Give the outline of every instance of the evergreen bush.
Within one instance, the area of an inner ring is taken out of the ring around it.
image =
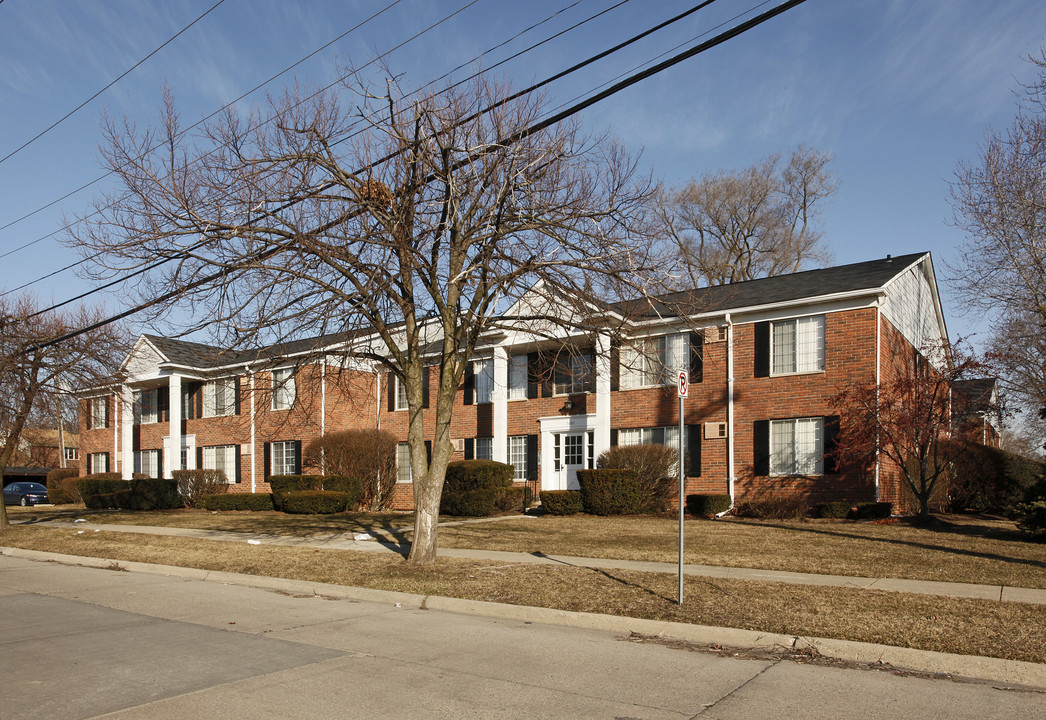
[[[332,514],[346,511],[349,499],[348,493],[319,490],[286,491],[282,496],[282,511],[291,514]]]
[[[583,512],[583,506],[580,492],[573,490],[563,490],[561,491],[542,491],[540,495],[541,503],[542,507],[546,513],[553,515],[571,515]]]
[[[584,511],[591,514],[602,515],[640,514],[649,511],[649,498],[645,497],[637,475],[634,471],[626,469],[590,469],[577,471],[580,493]]]
[[[686,507],[688,512],[695,517],[710,517],[729,511],[731,506],[730,496],[727,494],[692,494],[686,496]]]

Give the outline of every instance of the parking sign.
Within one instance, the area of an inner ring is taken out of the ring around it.
[[[688,398],[688,371],[683,370],[678,373],[678,396],[681,398]]]

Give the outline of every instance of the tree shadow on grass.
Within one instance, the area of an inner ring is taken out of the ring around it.
[[[1046,570],[1046,561],[1006,556],[995,553],[946,546],[898,538],[874,537],[868,535],[820,527],[779,524],[765,521],[757,522],[747,521],[743,519],[733,519],[739,524],[757,527],[769,527],[800,532],[917,548],[933,551],[1033,567]],[[924,524],[912,522],[906,523],[911,527],[929,532],[996,540],[1019,541],[1034,546],[1039,544],[1019,535],[1019,531],[1009,531],[972,525],[958,525],[935,517],[932,522]]]
[[[541,558],[560,565],[587,570],[596,575],[600,575],[614,582],[623,586],[638,590],[660,600],[676,603],[676,598],[668,597],[651,589],[614,575],[605,569],[574,564],[559,558],[553,557],[539,551],[529,553],[535,557]]]

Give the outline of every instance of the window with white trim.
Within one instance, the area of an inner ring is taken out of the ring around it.
[[[88,469],[90,473],[102,473],[109,472],[109,453],[101,452],[103,453],[90,453],[88,456]]]
[[[482,460],[492,460],[492,438],[488,437],[475,439],[474,452],[475,459]]]
[[[222,378],[206,382],[203,386],[203,417],[225,416],[235,414],[235,397],[236,385],[235,378]],[[289,407],[293,402],[293,378],[291,378],[291,400],[285,407]],[[283,407],[276,407],[277,402],[274,397],[274,409],[286,409]],[[281,391],[278,383],[275,395]],[[283,372],[278,370],[274,375],[274,380],[277,378],[276,373]],[[285,379],[282,387],[287,388]],[[285,371],[290,373],[290,368]]]
[[[493,362],[489,359],[474,360],[473,366],[475,387],[475,404],[492,403],[493,381]]]
[[[108,411],[108,406],[107,397],[99,397],[91,398],[90,402],[91,420],[91,429],[97,429],[107,427]]]
[[[673,447],[678,447],[679,431],[678,426],[668,426],[664,427],[618,429],[617,440],[619,446],[650,444],[666,445]]]
[[[770,475],[818,475],[824,472],[823,456],[824,428],[824,418],[815,418],[776,420],[770,422]]]
[[[554,377],[554,395],[587,393],[594,391],[594,356],[590,351],[577,354],[572,354],[567,357],[561,358],[556,362]]]
[[[296,390],[294,372],[294,368],[281,368],[273,371],[272,375],[273,383],[272,406],[272,410],[282,410],[289,409],[294,405],[296,394]]]
[[[135,424],[150,424],[160,422],[158,406],[158,390],[154,389],[146,390],[138,391],[134,393],[134,418]]]
[[[528,359],[527,355],[523,354],[510,356],[508,370],[508,400],[519,400],[527,398],[528,375]]]
[[[620,385],[621,389],[675,384],[678,371],[689,368],[689,351],[687,334],[673,334],[637,340],[634,344],[623,346],[620,353]]]
[[[270,443],[270,456],[271,462],[270,475],[288,475],[295,474],[298,468],[297,457],[297,453],[298,443],[294,441],[278,441]]]
[[[226,445],[222,446],[206,447],[202,448],[203,469],[212,470],[218,470],[223,471],[228,482],[235,482],[236,474],[236,457],[239,450],[238,445]],[[290,471],[272,474],[294,474],[293,462]],[[279,443],[273,443],[274,446]]]
[[[78,460],[78,449],[76,448],[66,447],[64,450],[64,455],[66,460]]]
[[[412,482],[412,474],[410,461],[411,457],[410,448],[408,442],[397,443],[397,455],[396,459],[397,465],[397,483],[408,483]]]
[[[159,478],[160,474],[160,450],[141,450],[134,453],[134,472],[145,475],[150,478]]]
[[[773,375],[823,371],[825,367],[824,341],[825,337],[825,317],[821,315],[775,322],[771,323],[771,370]]]
[[[528,477],[527,454],[527,435],[511,436],[508,439],[508,461],[514,468],[514,481],[526,481]]]
[[[394,411],[405,410],[408,408],[408,403],[405,384],[402,378],[392,375],[391,377],[394,384]]]

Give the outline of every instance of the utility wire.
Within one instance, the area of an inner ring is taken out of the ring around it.
[[[228,107],[248,96],[384,12],[403,0],[395,0],[389,5],[304,58],[266,80],[179,133],[178,138],[197,127]],[[544,24],[583,1],[577,0],[572,4],[559,10],[502,42],[482,52],[468,61],[423,86],[411,94],[417,94],[465,66],[479,60],[483,57],[533,29]],[[565,30],[544,39],[515,54],[492,65],[487,71],[497,67],[558,37],[630,1],[622,0],[614,5],[574,24]],[[111,175],[114,171],[110,171],[55,200],[7,224],[0,227],[1,231],[64,200]],[[97,253],[89,257],[82,259],[4,292],[0,293],[0,298],[66,271],[97,257],[101,253]],[[101,212],[104,208],[63,226],[48,234],[1,254],[0,259],[48,239]],[[368,65],[384,57],[419,36],[416,35],[371,61]],[[478,76],[482,72],[477,72],[451,86],[455,87]],[[349,75],[345,75],[317,92],[321,92],[346,79]],[[318,93],[314,93],[296,105],[306,102]],[[433,24],[419,35],[435,27]],[[150,152],[156,148],[151,148],[146,152]],[[274,117],[263,122],[272,121]]]
[[[499,144],[512,144],[543,130],[623,90],[684,61],[720,45],[807,1],[805,0],[789,0],[714,37],[709,40],[629,77],[594,95],[572,106],[512,135],[502,139]],[[235,272],[239,268],[223,268],[217,272],[196,280],[188,284],[86,327],[70,332],[36,346],[41,349],[46,348],[137,313],[154,305],[173,299],[191,290]],[[282,243],[274,247],[264,250],[247,260],[253,264],[279,252],[286,245]],[[462,164],[472,160],[464,159]]]
[[[14,150],[0,158],[1,164],[49,132],[91,102],[151,58],[157,53],[184,33],[222,4],[226,0],[218,0],[217,2],[191,22],[143,58],[137,62],[105,86],[46,128]]]

